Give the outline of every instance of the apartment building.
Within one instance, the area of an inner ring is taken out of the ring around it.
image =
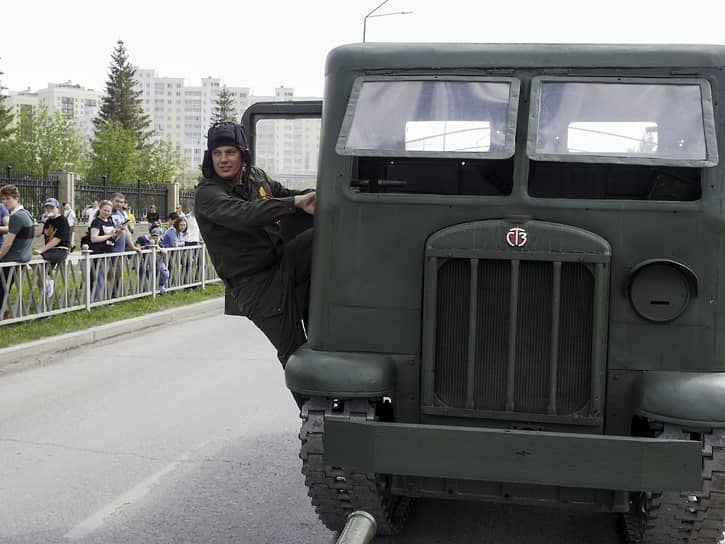
[[[52,116],[58,111],[66,119],[73,120],[83,138],[87,141],[92,140],[94,129],[93,120],[98,114],[101,104],[103,93],[69,82],[55,84],[50,82],[46,88],[33,93],[29,90],[17,92],[9,92],[8,101],[14,113],[14,122],[22,115],[31,113],[36,108],[44,105]]]
[[[154,138],[167,141],[173,145],[184,161],[184,177],[188,182],[198,178],[206,144],[206,136],[222,86],[222,79],[210,77],[202,78],[199,86],[185,86],[183,77],[159,77],[156,70],[136,68],[136,80],[142,107],[150,120]],[[319,146],[320,120],[263,120],[258,126],[256,163],[274,177],[292,187],[300,186],[309,187],[316,177],[316,163]],[[67,82],[58,84],[48,84],[47,88],[34,92],[29,91],[9,92],[9,104],[13,109],[16,119],[22,114],[27,114],[40,105],[45,105],[50,113],[60,112],[65,118],[74,120],[85,139],[90,142],[94,132],[93,119],[98,115],[104,93]],[[239,120],[246,109],[255,102],[291,100],[315,100],[310,97],[296,97],[294,88],[281,86],[270,96],[254,96],[248,87],[227,86],[235,111],[235,118]]]
[[[195,179],[199,174],[206,143],[206,136],[222,85],[221,79],[209,77],[202,78],[199,86],[185,86],[183,78],[159,77],[155,69],[136,69],[136,78],[144,109],[151,119],[155,138],[163,139],[172,143],[185,162],[185,179]],[[270,174],[288,182],[297,180],[308,185],[315,176],[320,127],[319,120],[275,121],[262,121],[258,129],[257,154],[257,164],[266,169]],[[309,100],[314,98],[295,97],[294,88],[278,87],[273,96],[253,96],[248,87],[226,86],[232,99],[236,119],[240,119],[245,110],[253,103],[267,101],[292,100]]]

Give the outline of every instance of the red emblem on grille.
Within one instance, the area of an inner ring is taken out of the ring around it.
[[[517,225],[509,230],[506,235],[506,239],[508,244],[513,247],[520,247],[525,245],[528,239],[528,234],[526,230]]]

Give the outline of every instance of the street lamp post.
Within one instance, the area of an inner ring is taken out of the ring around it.
[[[395,15],[405,15],[413,13],[412,11],[407,11],[393,12],[374,15],[374,13],[390,0],[385,0],[365,16],[364,20],[363,35],[363,44],[366,40],[366,24],[368,18],[381,17]]]

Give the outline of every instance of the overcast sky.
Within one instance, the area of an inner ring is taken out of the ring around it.
[[[251,87],[253,95],[270,95],[276,86],[294,87],[298,96],[322,96],[325,56],[334,46],[362,41],[363,18],[383,0],[261,0],[203,1],[190,8],[187,2],[160,0],[126,0],[109,4],[92,0],[5,1],[0,9],[0,83],[12,91],[41,89],[51,83],[71,82],[104,91],[111,54],[118,39],[124,40],[131,63],[141,68],[155,69],[160,77],[183,77],[188,85],[200,85],[200,77],[218,77],[226,85]],[[698,43],[725,44],[725,0],[652,1],[618,0],[391,0],[375,14],[409,11],[413,14],[368,18],[367,41],[554,43]]]

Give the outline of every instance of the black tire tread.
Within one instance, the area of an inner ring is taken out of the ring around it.
[[[364,510],[373,516],[377,523],[377,534],[386,535],[397,534],[402,528],[406,520],[411,503],[410,499],[391,495],[385,484],[385,476],[374,474],[346,470],[342,467],[326,466],[323,461],[324,447],[324,419],[332,414],[332,402],[326,399],[312,398],[302,408],[302,423],[300,432],[302,468],[311,501],[321,521],[332,531],[341,531],[350,513],[357,510]],[[345,402],[343,411],[334,413],[335,418],[371,420],[375,418],[374,404],[366,399],[358,399]]]
[[[725,429],[689,431],[674,425],[665,424],[658,438],[688,440],[697,438],[693,434],[700,435],[703,445],[703,470],[702,489],[697,491],[677,492],[670,491],[649,493],[642,496],[639,504],[633,503],[633,511],[623,515],[625,540],[629,544],[716,544],[722,540],[725,527]]]

